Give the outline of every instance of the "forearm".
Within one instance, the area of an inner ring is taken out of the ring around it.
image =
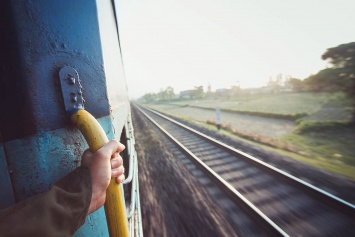
[[[85,167],[80,167],[52,186],[48,192],[39,195],[23,201],[10,208],[0,211],[0,234],[5,237],[16,236],[72,236],[77,229],[84,223],[90,204],[92,192],[90,173],[89,169]]]

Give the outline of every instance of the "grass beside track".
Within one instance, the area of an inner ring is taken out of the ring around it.
[[[355,180],[355,148],[354,144],[355,138],[355,126],[340,126],[334,125],[319,131],[311,131],[299,134],[295,132],[284,136],[281,140],[292,144],[301,150],[300,154],[304,157],[302,161],[325,170],[342,175],[351,179]]]
[[[282,93],[278,94],[254,95],[241,96],[231,99],[222,98],[216,99],[192,100],[185,100],[168,103],[173,106],[187,106],[214,110],[218,107],[225,111],[247,114],[265,117],[296,120],[303,117],[315,114],[325,106],[335,108],[334,112],[322,114],[320,119],[343,120],[344,118],[349,119],[350,114],[349,109],[351,102],[344,97],[346,96],[342,93]]]
[[[302,113],[310,114],[316,111],[329,99],[329,95],[325,93],[318,94],[310,93],[282,93],[278,94],[254,95],[241,96],[233,99],[202,100],[195,100],[174,102],[174,104],[185,105],[189,105],[215,109],[217,105],[221,108],[230,110],[239,111],[243,111],[258,112],[280,114],[284,115],[288,115]]]

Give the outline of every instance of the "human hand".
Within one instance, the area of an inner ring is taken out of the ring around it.
[[[101,207],[105,203],[106,195],[106,189],[108,188],[111,178],[115,178],[116,182],[121,183],[125,179],[124,172],[123,162],[122,158],[119,153],[125,149],[124,145],[117,140],[111,140],[101,148],[94,153],[93,154],[90,150],[86,150],[83,155],[81,164],[89,167],[91,173],[92,185],[92,194],[91,201],[88,213],[89,214],[95,211]]]

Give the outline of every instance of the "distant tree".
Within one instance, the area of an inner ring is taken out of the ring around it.
[[[231,87],[230,92],[231,96],[236,96],[240,93],[240,89],[241,90],[239,85],[237,86],[233,86]]]
[[[166,101],[168,97],[167,92],[166,90],[162,89],[161,88],[158,94],[157,94],[158,96],[158,100],[161,101]]]
[[[170,101],[175,98],[175,96],[174,89],[170,86],[165,89],[160,89],[159,93],[156,94],[156,100],[159,101],[163,102]]]
[[[331,92],[342,91],[345,89],[346,85],[345,85],[343,80],[339,80],[338,75],[341,74],[342,69],[334,68],[327,68],[320,71],[316,74],[311,76],[308,78],[304,80],[304,85],[306,89],[311,91],[318,92]]]
[[[267,84],[267,86],[272,88],[272,91],[275,93],[279,92],[281,84],[280,86],[280,84],[281,80],[279,75],[282,75],[280,74],[279,73],[277,77],[274,81],[271,76]]]
[[[333,66],[333,68],[342,68],[344,69],[344,73],[354,73],[355,67],[354,69],[355,63],[355,42],[351,42],[353,43],[343,44],[336,47],[330,48],[322,55],[322,59],[325,60],[329,59],[331,61],[329,61]]]
[[[198,99],[200,99],[204,97],[204,95],[203,86],[195,86],[195,88],[193,92],[193,98]]]
[[[168,87],[167,87],[165,91],[166,91],[167,97],[169,101],[173,100],[175,97],[174,89],[170,86]]]
[[[295,78],[291,78],[287,79],[287,85],[289,85],[292,89],[292,91],[299,92],[303,91],[304,89],[304,84],[302,80]]]
[[[147,93],[139,99],[149,103],[152,102],[161,101],[161,102],[173,100],[176,96],[174,92],[174,89],[170,86],[165,89],[160,89],[159,93],[155,94],[156,93]]]
[[[283,74],[279,73],[276,77],[276,85],[279,87],[283,85],[284,81]]]
[[[157,99],[157,95],[153,93],[148,93],[144,95],[143,95],[142,99],[146,102],[150,103],[155,101]]]
[[[336,47],[330,48],[322,55],[322,60],[329,60],[330,67],[321,71],[307,79],[307,84],[322,90],[340,90],[346,93],[347,96],[352,99],[353,105],[353,111],[352,122],[355,123],[355,42],[351,42],[353,43],[343,44]]]

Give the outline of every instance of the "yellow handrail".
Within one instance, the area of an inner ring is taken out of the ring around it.
[[[104,205],[108,227],[110,237],[128,237],[128,232],[127,219],[125,213],[125,209],[123,201],[120,186],[114,179],[112,179],[106,192],[106,201]],[[78,128],[81,132],[85,138],[88,144],[91,151],[94,152],[101,148],[105,144],[109,141],[104,131],[101,126],[98,122],[90,113],[82,109],[77,111],[71,116],[71,120]]]

